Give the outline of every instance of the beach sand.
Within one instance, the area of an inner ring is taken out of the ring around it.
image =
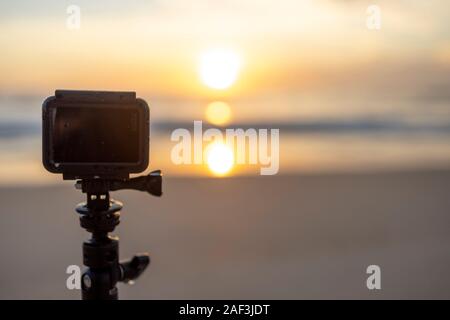
[[[123,299],[268,299],[339,298],[450,298],[450,195],[450,171],[424,171],[407,173],[331,174],[217,179],[165,178],[163,198],[157,199],[138,192],[123,191],[111,195],[125,204],[116,234],[120,237],[121,258],[126,258],[137,252],[150,251],[152,260],[150,267],[133,286],[119,284],[119,296]],[[0,218],[0,299],[79,299],[80,291],[68,291],[65,286],[67,265],[81,264],[81,244],[89,235],[81,229],[74,208],[84,197],[72,187],[72,182],[67,182],[62,186],[0,188],[1,213]],[[372,264],[380,265],[382,290],[369,291],[366,286],[366,267]]]

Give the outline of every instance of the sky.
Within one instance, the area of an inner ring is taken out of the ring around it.
[[[327,0],[253,1],[169,1],[28,1],[0,2],[0,47],[2,48],[0,94],[40,94],[61,86],[121,89],[132,89],[151,95],[188,98],[232,97],[260,96],[267,93],[308,91],[346,88],[362,81],[366,90],[389,90],[393,84],[386,85],[386,76],[396,85],[395,90],[411,91],[424,85],[423,81],[405,75],[429,74],[428,82],[448,81],[448,70],[450,63],[449,21],[450,4],[444,1],[403,0],[393,1],[333,1]],[[204,87],[198,76],[198,56],[210,47],[233,48],[242,58],[242,70],[234,87],[221,92]],[[366,29],[367,7],[374,2],[382,9],[382,28],[378,32]],[[67,7],[72,3],[81,8],[81,27],[77,31],[66,28]],[[442,89],[434,87],[428,90],[438,91]],[[427,88],[434,83],[426,83]]]

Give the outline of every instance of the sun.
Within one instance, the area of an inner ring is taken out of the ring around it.
[[[226,103],[221,101],[215,101],[208,104],[205,113],[207,121],[212,124],[221,126],[229,123],[231,118],[231,110],[230,106]]]
[[[233,152],[230,147],[229,147],[223,143],[213,143],[207,147],[206,154],[207,164],[209,168],[215,175],[222,176],[228,173],[232,169],[234,162],[234,157]]]
[[[241,66],[241,58],[234,50],[221,48],[221,49],[216,48],[208,50],[202,53],[199,60],[199,72],[201,80],[205,85],[211,88],[221,90],[226,89],[233,85],[237,79]]]

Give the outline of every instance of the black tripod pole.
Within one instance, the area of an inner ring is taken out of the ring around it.
[[[78,205],[76,210],[80,215],[80,223],[82,227],[91,233],[91,238],[83,243],[83,264],[89,268],[83,273],[82,280],[82,300],[89,300],[97,299],[108,300],[114,300],[118,298],[118,293],[116,285],[119,279],[120,271],[118,257],[119,253],[118,242],[118,238],[109,235],[114,229],[119,222],[122,205],[118,202],[113,202],[109,203],[109,196],[103,195],[107,200],[103,199],[100,201],[107,201],[108,207],[104,209],[94,206],[101,200],[94,199],[99,195],[88,194],[88,199],[87,203]]]
[[[161,196],[161,174],[159,170],[145,177],[136,178],[125,182],[99,180],[95,179],[78,181],[77,187],[81,187],[83,192],[87,194],[87,202],[79,204],[76,209],[80,216],[80,225],[91,234],[91,238],[83,243],[83,262],[87,269],[82,276],[82,300],[114,300],[118,299],[117,281],[129,283],[140,276],[144,271],[150,262],[148,254],[135,255],[132,259],[119,263],[119,238],[109,235],[120,222],[120,211],[123,206],[120,202],[110,199],[108,190],[119,190],[127,188],[144,191],[157,196]]]

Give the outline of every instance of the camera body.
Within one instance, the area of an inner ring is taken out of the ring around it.
[[[81,91],[67,90],[56,90],[55,95],[46,99],[43,104],[42,113],[43,128],[42,137],[43,165],[49,172],[63,174],[63,179],[127,179],[130,173],[138,173],[143,171],[147,168],[149,160],[149,107],[143,99],[136,98],[136,92]]]

